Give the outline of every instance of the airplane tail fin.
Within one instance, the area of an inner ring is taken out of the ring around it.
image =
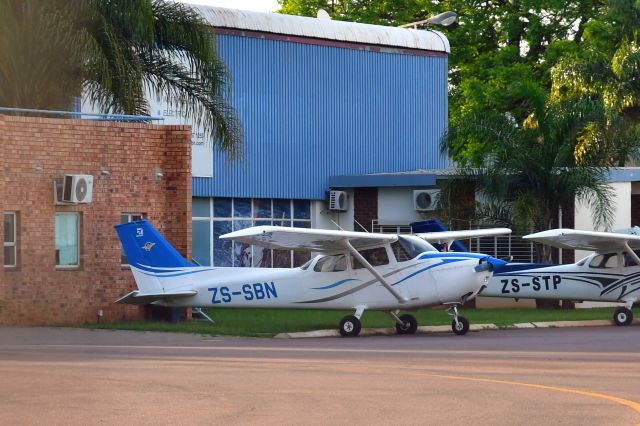
[[[139,220],[115,226],[124,251],[130,265],[143,269],[148,268],[164,268],[187,267],[194,266],[178,253],[173,246],[161,236],[157,230],[146,220]]]
[[[196,267],[179,254],[171,244],[161,236],[157,230],[146,220],[141,220],[114,226],[120,239],[121,244],[132,270],[138,289],[119,299],[116,303],[139,304],[144,304],[178,298],[196,295],[196,290],[186,290],[174,291],[163,284],[164,277],[169,277],[187,268],[192,268]]]

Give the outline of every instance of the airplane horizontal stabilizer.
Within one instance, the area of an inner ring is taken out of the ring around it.
[[[145,305],[158,301],[193,296],[197,294],[197,290],[188,290],[186,291],[170,293],[148,294],[142,294],[138,291],[133,291],[117,300],[115,303],[122,304]]]

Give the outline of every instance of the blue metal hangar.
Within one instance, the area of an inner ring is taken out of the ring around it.
[[[447,38],[437,31],[408,29],[200,6],[193,6],[214,29],[219,54],[226,64],[232,79],[231,101],[238,113],[244,129],[243,159],[232,162],[218,152],[202,155],[194,150],[193,181],[193,258],[201,264],[219,266],[290,266],[299,264],[305,259],[294,253],[279,253],[219,240],[218,235],[251,226],[270,224],[286,226],[355,229],[371,229],[377,225],[404,225],[429,215],[432,207],[428,201],[435,188],[435,174],[427,171],[447,168],[448,162],[439,152],[439,139],[447,124],[447,60],[450,47]]]

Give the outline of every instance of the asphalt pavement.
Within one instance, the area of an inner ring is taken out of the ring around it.
[[[410,336],[377,336],[349,338],[266,339],[217,337],[164,333],[45,328],[0,328],[0,424],[303,424],[494,424],[640,425],[640,326],[626,327],[537,328],[506,330],[486,330],[457,337],[450,333],[429,333]]]

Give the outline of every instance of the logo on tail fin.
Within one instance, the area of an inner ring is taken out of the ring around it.
[[[156,244],[152,242],[148,242],[141,248],[149,252],[151,251],[151,250],[155,245]]]

